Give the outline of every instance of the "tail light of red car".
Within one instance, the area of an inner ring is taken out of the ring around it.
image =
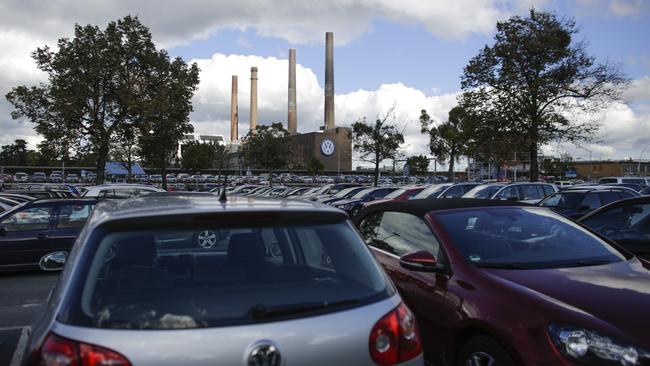
[[[131,366],[131,363],[125,357],[118,353],[109,349],[64,338],[54,334],[50,333],[46,338],[39,350],[35,353],[31,361],[30,365],[37,366],[102,366],[106,365],[115,366]]]
[[[380,319],[374,326],[370,334],[369,341],[370,354],[373,361],[377,364],[382,366],[387,365],[393,365],[413,359],[422,353],[422,347],[419,329],[415,318],[411,311],[403,303]]]

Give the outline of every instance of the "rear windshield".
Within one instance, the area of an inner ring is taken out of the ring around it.
[[[488,199],[490,199],[498,191],[504,186],[502,185],[489,185],[487,186],[478,186],[474,188],[462,197],[464,198]]]
[[[160,230],[109,233],[99,240],[84,279],[70,305],[75,310],[62,312],[60,321],[71,324],[101,328],[130,329],[155,329],[196,328],[247,324],[333,312],[387,298],[393,291],[363,242],[348,223],[336,224],[229,228],[221,227],[207,227],[200,230]]]
[[[425,189],[411,198],[416,199],[436,198],[442,191],[448,187],[450,186],[448,185],[435,185]]]
[[[614,183],[618,183],[618,179],[614,178],[603,178],[599,180],[599,184]]]
[[[589,232],[567,219],[544,208],[485,208],[464,210],[453,212],[442,212],[434,215],[452,240],[455,246],[468,261],[479,267],[514,269],[535,269],[597,265],[619,262],[625,260],[624,256]]]
[[[540,205],[543,206],[569,208],[577,207],[581,203],[583,198],[585,194],[581,192],[567,192],[554,195],[543,201]]]

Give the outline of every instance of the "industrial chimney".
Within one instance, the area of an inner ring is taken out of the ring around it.
[[[236,75],[232,75],[231,98],[231,129],[230,140],[234,142],[234,141],[238,140],[238,78]]]
[[[326,57],[325,64],[326,62],[325,77],[325,95],[324,116],[325,130],[335,129],[334,100],[334,80],[333,57],[333,32],[326,32]]]
[[[297,115],[296,92],[296,53],[295,49],[289,49],[289,63],[288,96],[288,118],[287,120],[288,130],[291,135],[297,134]]]
[[[257,126],[258,115],[257,102],[257,67],[251,67],[251,75],[250,80],[251,78],[250,102],[250,129],[255,130]]]

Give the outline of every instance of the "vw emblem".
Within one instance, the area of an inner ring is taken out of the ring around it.
[[[326,139],[322,141],[321,146],[321,152],[326,156],[330,156],[334,153],[335,147],[335,145],[333,141],[328,139]]]
[[[248,366],[280,366],[282,363],[281,355],[277,348],[273,345],[268,343],[263,343],[255,346],[250,353],[248,360]]]

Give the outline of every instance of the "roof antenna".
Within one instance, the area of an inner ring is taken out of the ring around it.
[[[222,204],[223,203],[227,202],[226,192],[227,182],[227,175],[224,175],[223,186],[219,200]]]

